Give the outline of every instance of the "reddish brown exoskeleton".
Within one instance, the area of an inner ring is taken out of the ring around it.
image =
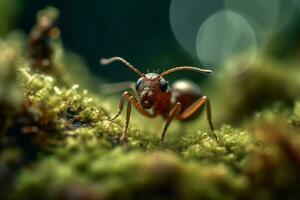
[[[183,66],[172,68],[160,74],[152,73],[143,74],[140,71],[125,60],[119,57],[113,57],[108,59],[104,58],[100,60],[100,64],[106,65],[116,61],[122,62],[123,63],[137,73],[140,77],[136,83],[136,91],[139,97],[139,100],[128,92],[124,92],[120,101],[118,114],[110,120],[114,120],[121,114],[126,98],[128,101],[126,119],[125,130],[120,140],[126,140],[127,138],[128,127],[130,119],[131,109],[132,104],[141,114],[147,117],[152,118],[160,114],[166,121],[161,137],[161,143],[163,142],[167,129],[171,122],[175,119],[184,121],[192,118],[199,114],[202,108],[206,103],[206,109],[207,119],[212,133],[214,130],[211,118],[211,106],[208,97],[201,94],[200,89],[197,85],[189,81],[176,81],[170,88],[164,76],[177,71],[182,71],[186,70],[209,74],[213,72],[210,70],[187,66]],[[218,140],[217,139],[216,135],[213,136]]]

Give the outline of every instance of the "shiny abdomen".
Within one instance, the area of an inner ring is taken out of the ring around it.
[[[174,104],[178,102],[179,102],[182,104],[182,108],[180,113],[184,112],[184,111],[196,101],[203,96],[201,92],[201,90],[199,86],[192,82],[188,80],[180,80],[175,82],[174,82],[171,87],[172,91],[172,95],[171,100]],[[199,111],[195,112],[192,116],[187,119],[183,120],[185,121],[190,120],[196,117],[200,114],[203,109],[199,109]]]

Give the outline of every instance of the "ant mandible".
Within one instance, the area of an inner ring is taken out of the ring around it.
[[[125,129],[121,139],[126,141],[128,136],[128,127],[130,119],[131,109],[132,104],[142,115],[151,118],[160,115],[167,120],[162,133],[160,142],[163,143],[166,132],[171,122],[175,119],[184,121],[193,118],[199,114],[202,108],[206,103],[206,113],[208,122],[212,133],[214,132],[214,128],[213,128],[210,102],[207,96],[202,95],[198,86],[189,81],[176,81],[170,88],[168,83],[163,77],[177,71],[183,71],[185,70],[208,74],[212,73],[211,70],[196,68],[198,67],[182,66],[172,68],[160,74],[151,73],[144,74],[128,62],[120,57],[114,57],[110,58],[103,58],[99,61],[102,65],[106,65],[116,61],[121,62],[130,68],[140,76],[136,83],[135,88],[140,100],[126,91],[123,93],[120,101],[118,113],[112,118],[109,120],[111,121],[115,120],[121,113],[124,107],[125,99],[129,100],[128,101],[126,117]],[[213,134],[216,140],[217,138],[215,134]],[[152,112],[148,110],[152,108]]]

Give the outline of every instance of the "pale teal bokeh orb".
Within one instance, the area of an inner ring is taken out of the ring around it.
[[[226,10],[230,10],[238,13],[248,20],[252,26],[256,31],[259,35],[259,39],[262,43],[267,42],[271,35],[277,32],[283,28],[287,23],[295,10],[292,0],[224,0]]]
[[[196,49],[197,55],[202,64],[206,67],[214,69],[217,73],[214,73],[219,76],[229,76],[236,75],[244,71],[255,61],[258,47],[255,31],[247,20],[237,13],[230,11],[220,11],[208,18],[199,29],[196,41]],[[248,64],[241,65],[236,62],[234,62],[241,59]]]
[[[172,0],[170,4],[170,10],[169,14],[171,27],[175,37],[179,44],[191,55],[196,57],[196,51],[195,42],[198,30],[202,23],[209,17],[216,12],[224,9],[224,0],[212,0],[214,1],[208,0]]]

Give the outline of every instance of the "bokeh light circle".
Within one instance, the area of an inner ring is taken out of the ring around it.
[[[238,13],[251,22],[252,20],[257,25],[259,29],[264,30],[269,30],[273,29],[274,26],[278,17],[278,16],[280,9],[280,1],[278,0],[252,0],[248,1],[240,0],[225,0],[225,7],[226,9],[234,11]]]
[[[246,70],[255,60],[257,53],[258,46],[255,32],[249,22],[240,15],[232,11],[221,11],[216,13],[210,17],[203,23],[198,32],[196,40],[196,49],[197,55],[203,65],[218,71],[217,75],[224,76],[232,76],[237,75]],[[241,64],[235,61],[242,59],[245,63]]]
[[[176,39],[183,48],[189,53],[194,56],[196,56],[195,45],[196,36],[200,26],[207,18],[213,14],[218,11],[223,10],[224,6],[224,0],[213,0],[215,1],[207,0],[172,0],[170,6],[170,21],[171,27]]]
[[[248,20],[252,26],[253,26],[260,37],[269,37],[269,34],[276,32],[286,25],[286,24],[292,15],[295,9],[292,0],[251,0],[247,1],[241,0],[224,0],[225,4],[225,9],[233,11],[238,13]],[[262,39],[265,40],[265,38]]]

